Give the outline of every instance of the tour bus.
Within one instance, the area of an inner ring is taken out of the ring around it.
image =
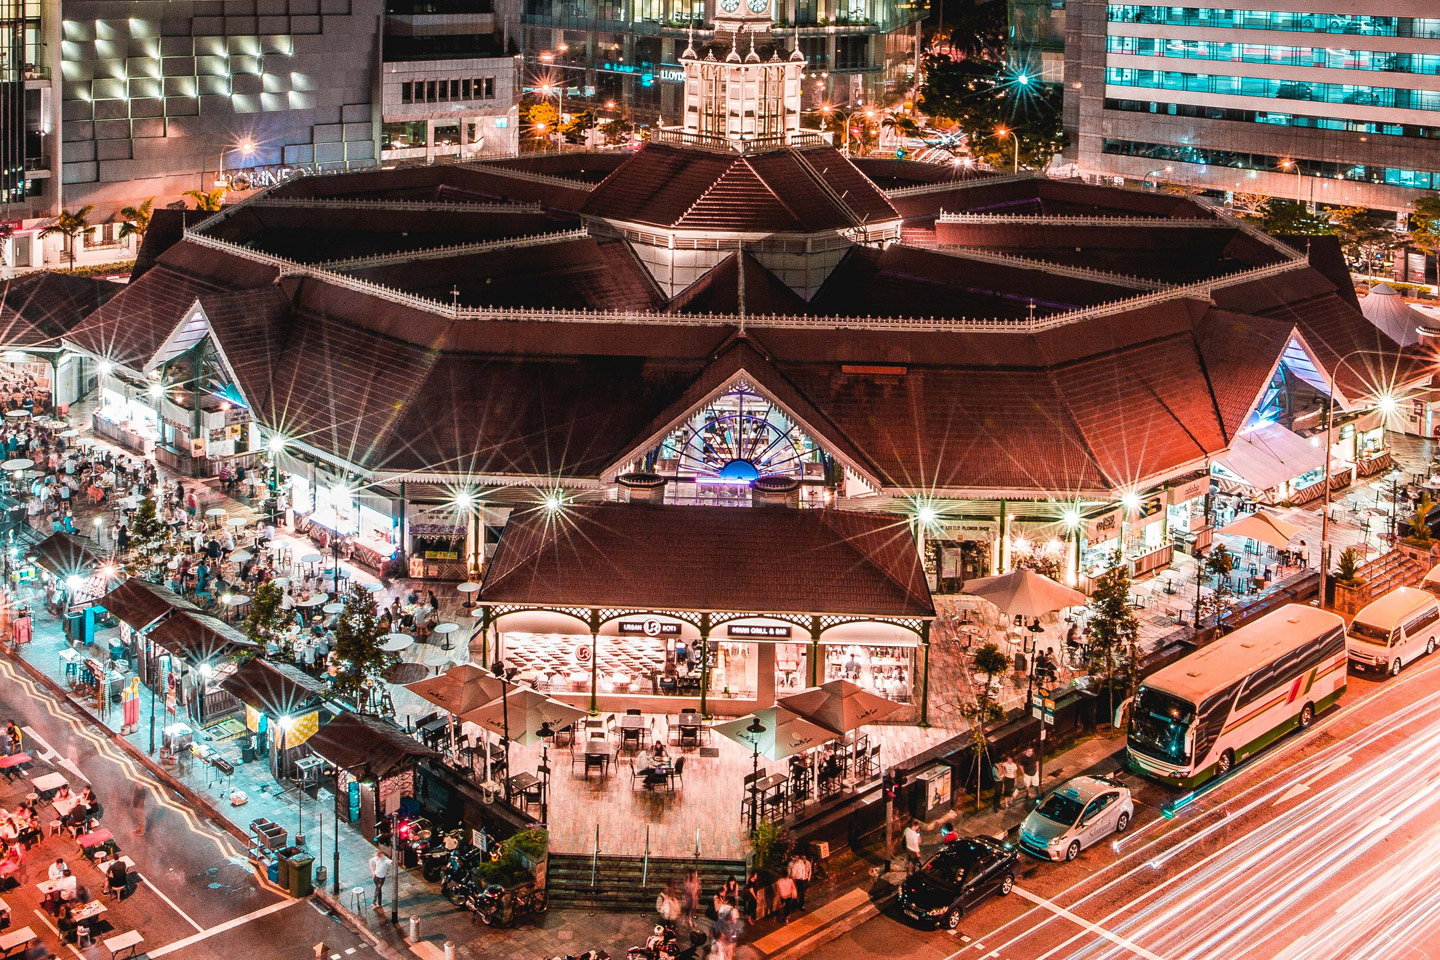
[[[1213,777],[1227,774],[1233,767],[1291,729],[1309,727],[1315,715],[1333,705],[1347,688],[1345,620],[1335,614],[1305,605],[1288,604],[1203,647],[1143,680],[1131,705],[1127,741],[1128,764],[1144,775],[1176,786],[1193,787]]]
[[[1359,671],[1372,671],[1397,675],[1404,664],[1433,652],[1440,637],[1440,607],[1435,596],[1423,589],[1401,586],[1373,601],[1356,614],[1349,628],[1346,646],[1351,665]]]

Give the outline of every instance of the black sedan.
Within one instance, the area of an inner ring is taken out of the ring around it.
[[[993,893],[1008,895],[1013,889],[1018,868],[1018,853],[995,840],[984,837],[967,837],[947,844],[906,880],[899,893],[899,902],[904,915],[920,922],[949,929],[957,928],[963,913]]]

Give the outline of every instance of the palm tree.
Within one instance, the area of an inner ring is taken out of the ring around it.
[[[210,191],[198,190],[185,191],[182,195],[194,201],[196,210],[206,212],[218,212],[221,208],[221,202],[226,191],[223,186]]]
[[[119,231],[119,237],[123,239],[134,234],[138,241],[142,241],[151,221],[154,198],[150,198],[145,200],[137,206],[124,206],[118,212],[123,221]]]
[[[890,113],[885,116],[881,122],[882,130],[889,131],[898,139],[906,137],[918,137],[920,132],[918,124],[911,118],[901,113]]]
[[[88,217],[93,210],[93,206],[88,204],[75,211],[63,210],[51,225],[44,228],[41,232],[41,236],[56,234],[61,235],[65,238],[65,245],[72,273],[75,267],[75,243],[77,238],[90,228]]]

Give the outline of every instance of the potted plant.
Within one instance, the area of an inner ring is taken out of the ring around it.
[[[1353,615],[1369,600],[1365,581],[1359,574],[1364,559],[1354,547],[1347,547],[1340,555],[1334,583],[1334,605],[1336,610],[1345,615]]]

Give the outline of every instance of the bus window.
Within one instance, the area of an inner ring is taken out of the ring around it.
[[[1175,764],[1189,762],[1192,739],[1189,735],[1195,716],[1194,706],[1168,694],[1142,687],[1138,693],[1132,712],[1128,739],[1131,747],[1138,752]]]

